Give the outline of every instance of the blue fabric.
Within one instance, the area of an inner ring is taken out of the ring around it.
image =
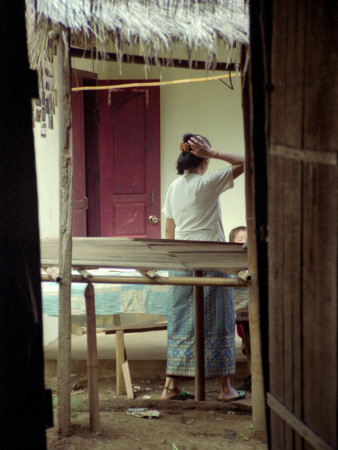
[[[235,317],[232,287],[204,287],[205,311],[205,376],[210,377],[215,377],[235,374]],[[195,376],[194,345],[194,299],[192,286],[170,286],[170,293],[168,307],[168,336],[167,359],[167,375],[184,376]],[[224,273],[216,272],[207,272],[203,276],[214,277],[228,277]],[[169,276],[192,276],[191,272],[174,271]]]
[[[169,295],[169,286],[161,285],[155,286],[151,285],[94,283],[96,315],[112,315],[126,312],[133,313],[143,313],[165,315],[167,314],[167,306]],[[43,313],[57,317],[59,313],[59,285],[54,282],[42,282],[42,293]],[[71,290],[71,307],[72,315],[82,315],[86,314],[86,308],[84,294],[87,283],[72,283]],[[140,276],[139,272],[131,271],[112,271],[100,269],[96,270],[90,270],[90,274],[102,276],[106,275],[113,276]],[[158,274],[164,276],[168,275],[168,271],[157,271]]]

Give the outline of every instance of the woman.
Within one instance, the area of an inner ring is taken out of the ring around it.
[[[165,239],[176,239],[206,241],[225,241],[219,201],[219,194],[233,187],[233,181],[244,172],[244,156],[213,150],[207,138],[192,134],[185,134],[180,147],[181,153],[177,161],[177,171],[180,176],[170,185],[163,210],[166,216]],[[245,392],[234,389],[231,385],[230,376],[235,373],[235,318],[232,293],[232,288],[209,287],[204,288],[205,304],[205,377],[220,377],[220,389],[219,400],[227,401],[244,398]],[[193,296],[193,288],[188,286],[173,286],[168,312],[167,376],[161,399],[179,399],[194,398],[191,394],[179,389],[177,383],[177,376],[194,376],[195,367],[194,363]],[[210,158],[218,159],[230,164],[231,166],[206,175]],[[190,276],[188,272],[174,272],[178,276]],[[215,272],[207,275],[222,277],[223,273]]]

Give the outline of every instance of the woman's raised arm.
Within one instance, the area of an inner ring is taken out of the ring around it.
[[[196,156],[203,158],[212,158],[222,160],[232,165],[234,179],[241,175],[244,171],[244,167],[245,159],[243,155],[236,154],[215,150],[209,147],[203,139],[199,135],[198,138],[191,138],[188,142],[191,146],[191,153]]]

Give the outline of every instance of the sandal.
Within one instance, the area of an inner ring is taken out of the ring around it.
[[[221,401],[226,402],[230,402],[238,400],[241,400],[246,398],[246,391],[244,390],[238,390],[238,395],[235,397],[234,397],[227,399],[218,399]]]
[[[184,390],[180,390],[179,392],[175,389],[167,388],[169,387],[164,387],[164,389],[166,389],[172,392],[177,392],[179,393],[175,396],[169,398],[168,400],[183,400],[194,399],[195,397],[194,395]]]

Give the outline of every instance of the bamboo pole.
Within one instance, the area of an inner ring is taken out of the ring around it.
[[[126,83],[125,84],[104,86],[82,86],[72,88],[72,91],[76,92],[85,91],[90,91],[111,90],[125,88],[151,87],[161,87],[170,85],[174,85],[190,83],[205,82],[225,79],[230,77],[236,77],[238,74],[227,74],[209,77],[193,78],[167,81],[153,82]]]
[[[248,271],[251,277],[251,281],[248,285],[249,307],[249,320],[251,351],[252,399],[252,411],[254,430],[257,435],[266,434],[266,424],[265,401],[261,344],[259,304],[259,296],[257,270],[257,251],[255,227],[256,227],[254,209],[254,165],[252,143],[251,135],[252,131],[252,114],[250,101],[249,80],[249,76],[243,77],[243,89],[242,102],[244,121],[245,151],[246,158],[245,171],[246,214],[247,224],[248,248]]]
[[[242,286],[247,286],[248,282],[238,278],[227,278],[223,279],[217,278],[177,277],[162,277],[160,276],[155,278],[143,277],[113,276],[91,276],[90,280],[93,283],[104,284],[129,284],[152,285],[177,285],[200,286],[231,286],[235,287]],[[84,279],[82,275],[74,275],[70,276],[73,283],[85,283],[89,281]],[[41,274],[41,281],[52,281],[49,276],[50,275]]]
[[[95,293],[94,288],[91,282],[89,282],[85,290],[86,309],[87,327],[87,358],[88,376],[89,400],[90,428],[91,432],[99,432],[100,430],[99,403],[98,388],[98,359],[97,352],[96,329],[95,300]]]
[[[194,285],[194,326],[195,348],[195,401],[205,401],[205,356],[204,333],[204,297],[203,286]],[[193,272],[195,277],[203,277],[203,271],[197,270]]]
[[[59,243],[59,269],[61,280],[59,287],[59,328],[57,374],[58,409],[57,414],[58,431],[63,436],[70,436],[70,428],[71,358],[71,280],[72,258],[72,145],[71,122],[71,76],[69,46],[69,32],[61,27],[57,42],[57,78],[59,110],[59,150],[60,172],[60,220]]]
[[[86,280],[91,281],[92,277],[92,275],[84,268],[78,268],[78,271],[82,277]]]
[[[45,271],[52,280],[58,283],[61,281],[61,277],[53,268],[49,267],[45,267],[44,269]]]

